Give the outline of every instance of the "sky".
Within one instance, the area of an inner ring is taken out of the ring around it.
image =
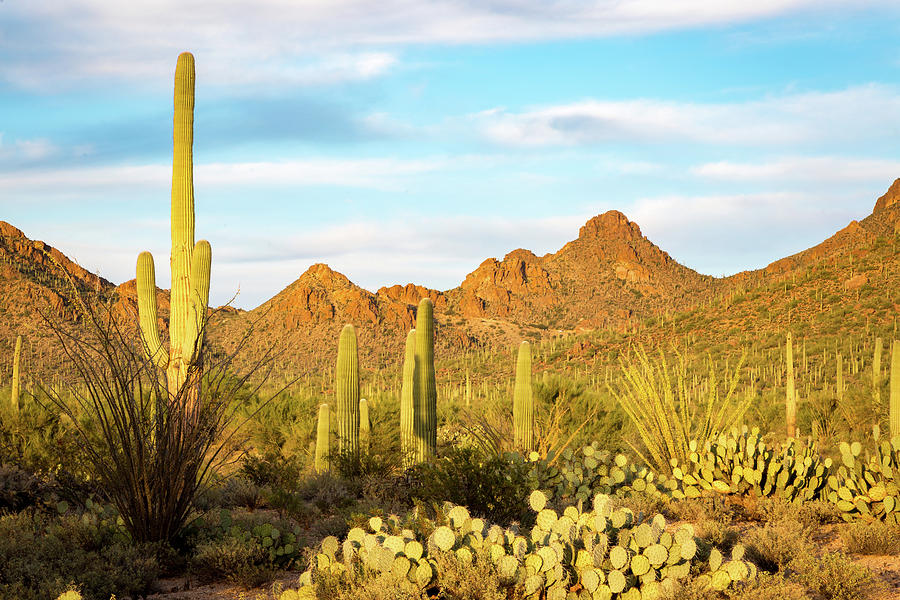
[[[715,277],[753,269],[816,244],[853,220],[863,218],[900,173],[900,7],[895,0],[356,0],[155,1],[0,0],[0,217],[116,284],[133,278],[138,252],[153,251],[159,287],[168,288],[173,74],[178,53],[189,50],[196,57],[195,160],[196,235],[213,245],[211,303],[251,309],[281,291],[315,262],[327,263],[366,289],[411,282],[442,290],[453,288],[484,260],[524,246],[540,255],[560,249],[591,216],[615,208],[639,224],[644,234],[682,264]]]

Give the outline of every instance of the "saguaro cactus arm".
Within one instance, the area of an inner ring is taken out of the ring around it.
[[[146,353],[157,366],[165,369],[169,358],[162,346],[158,329],[158,312],[156,296],[155,269],[152,255],[146,251],[139,254],[137,262],[136,275],[136,284],[137,290],[139,319],[141,335]]]
[[[209,242],[201,239],[194,247],[192,258],[190,283],[191,293],[191,317],[188,323],[181,355],[187,360],[195,359],[199,351],[203,336],[202,330],[208,306],[209,296],[211,261],[211,248]]]

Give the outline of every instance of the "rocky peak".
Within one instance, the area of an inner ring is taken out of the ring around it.
[[[638,240],[643,237],[640,228],[636,223],[632,222],[622,213],[615,210],[611,210],[590,219],[579,229],[579,240],[597,239]]]
[[[885,194],[877,199],[873,212],[876,213],[895,205],[900,204],[900,177],[893,182],[893,183]]]
[[[397,284],[389,287],[381,287],[376,293],[377,297],[386,299],[408,305],[417,306],[420,300],[426,297],[430,298],[433,302],[436,308],[440,309],[446,304],[446,300],[442,292],[411,283],[404,285]]]

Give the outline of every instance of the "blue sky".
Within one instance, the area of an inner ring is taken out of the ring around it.
[[[522,246],[541,254],[559,249],[591,215],[620,209],[673,258],[703,273],[721,275],[758,267],[817,243],[853,219],[863,218],[900,172],[900,8],[895,1],[779,0],[598,0],[291,1],[137,2],[1,0],[0,13],[0,217],[118,284],[133,277],[137,253],[153,250],[160,287],[168,287],[168,234],[173,72],[178,52],[188,50],[196,56],[195,185],[198,238],[210,239],[213,249],[212,303],[223,303],[240,290],[234,305],[250,309],[283,289],[314,262],[326,262],[367,289],[410,281],[442,290],[454,287],[484,259]]]

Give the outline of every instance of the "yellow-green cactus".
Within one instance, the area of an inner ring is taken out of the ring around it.
[[[415,412],[417,387],[416,383],[418,379],[416,349],[416,333],[414,328],[407,335],[402,373],[401,397],[400,402],[400,428],[402,460],[404,467],[410,467],[415,463],[417,451],[416,443]]]
[[[530,344],[524,340],[519,346],[516,371],[513,412],[515,433],[515,446],[527,456],[533,449],[534,443],[534,406],[533,399],[531,365],[532,361]]]
[[[417,442],[418,461],[423,461],[435,455],[437,438],[436,393],[434,358],[434,336],[433,303],[429,298],[423,298],[418,305],[416,327],[417,388],[414,418]]]
[[[339,340],[338,354],[335,374],[336,378],[335,383],[339,449],[342,454],[349,454],[355,457],[359,455],[360,401],[357,340],[355,329],[352,325],[346,324],[341,332]]]
[[[795,387],[793,361],[792,340],[791,333],[788,331],[786,342],[786,364],[787,368],[786,383],[786,418],[787,434],[788,438],[792,438],[796,436],[796,419],[797,407]]]
[[[20,384],[19,380],[20,360],[22,344],[22,339],[21,335],[17,335],[14,353],[12,374],[11,389],[11,403],[14,414],[18,414],[19,408],[19,398]]]
[[[164,351],[157,326],[158,315],[154,266],[152,255],[148,252],[140,253],[137,263],[137,282],[138,304],[142,338],[147,353],[160,368],[166,368],[168,391],[173,396],[177,395],[187,380],[189,366],[200,364],[203,335],[202,328],[208,305],[211,258],[211,248],[207,241],[194,242],[194,206],[192,168],[193,120],[195,72],[193,55],[183,52],[178,59],[175,76],[173,169],[171,203],[171,281],[168,352]]]

